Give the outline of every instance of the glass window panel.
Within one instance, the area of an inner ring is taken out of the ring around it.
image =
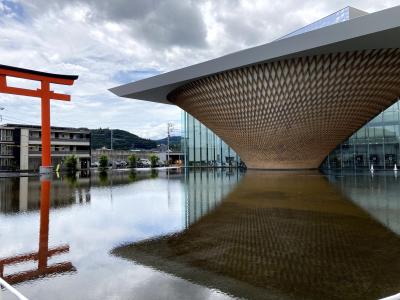
[[[294,31],[280,38],[281,39],[286,38],[300,34],[318,29],[324,27],[349,20],[350,16],[349,7],[346,7],[332,14],[314,22],[308,25]]]
[[[386,112],[391,111],[397,111],[398,109],[398,102],[395,103],[387,109],[386,108]]]
[[[398,112],[396,111],[386,111],[384,114],[384,121],[387,122],[394,122],[399,120],[398,116]]]
[[[369,166],[368,161],[368,145],[364,144],[365,145],[356,145],[355,150],[355,163],[356,167],[367,167]]]
[[[205,166],[206,165],[207,165],[208,147],[208,131],[206,127],[202,124],[201,125],[201,165]]]
[[[383,168],[384,164],[383,145],[381,144],[371,144],[369,147],[369,156],[370,164],[374,164],[374,168]]]
[[[389,126],[384,126],[384,133],[385,137],[395,137],[396,135],[395,126],[393,125],[387,125]]]
[[[384,136],[384,132],[383,127],[375,127],[375,138],[383,138]]]
[[[357,138],[361,138],[362,139],[366,138],[366,128],[365,127],[361,128],[361,129],[357,131]]]
[[[370,121],[370,124],[378,123],[382,122],[383,117],[383,113],[380,113],[380,114]]]
[[[368,127],[368,136],[371,140],[372,139],[375,137],[375,132],[374,127]]]
[[[194,140],[195,144],[194,151],[194,161],[195,165],[198,165],[201,160],[201,154],[200,149],[201,142],[200,125],[199,121],[195,120],[194,123]]]

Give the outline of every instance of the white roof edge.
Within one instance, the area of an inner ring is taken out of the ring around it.
[[[276,60],[301,56],[334,52],[382,48],[400,48],[400,6],[391,8],[362,16],[343,22],[258,46],[229,54],[218,58],[134,82],[112,88],[109,90],[118,96],[161,103],[170,104],[167,100],[167,95],[176,88],[191,81],[225,71],[242,67]]]

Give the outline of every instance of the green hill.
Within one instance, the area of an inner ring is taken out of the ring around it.
[[[113,149],[118,150],[143,149],[151,149],[157,147],[157,142],[149,139],[143,139],[136,135],[123,130],[113,129]],[[92,149],[98,149],[104,147],[111,149],[111,129],[103,129],[91,129],[91,145]]]
[[[170,149],[173,151],[181,151],[181,136],[171,136],[170,139]],[[167,145],[167,138],[162,138],[164,139],[155,140],[155,141],[158,145],[163,144]]]
[[[180,144],[181,142],[181,137],[179,136],[171,136],[170,139],[170,144]],[[154,140],[158,143],[156,144],[167,144],[167,138],[162,138],[164,139]]]
[[[167,138],[160,139],[158,140],[144,139],[136,135],[123,130],[113,129],[113,149],[118,150],[145,149],[152,149],[157,147],[157,145],[163,144],[167,145]],[[103,147],[110,149],[111,147],[111,130],[107,128],[105,129],[99,128],[101,129],[91,129],[91,145],[92,149],[99,149]],[[170,149],[174,151],[180,151],[181,137],[179,136],[170,137]]]

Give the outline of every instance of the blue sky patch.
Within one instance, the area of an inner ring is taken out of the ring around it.
[[[0,16],[7,16],[5,17],[13,18],[19,21],[23,21],[25,19],[26,15],[22,5],[19,3],[14,1],[6,0],[0,0]]]
[[[142,70],[121,71],[120,71],[115,74],[113,78],[113,79],[122,84],[129,83],[133,81],[136,81],[150,77],[160,74],[161,72],[155,69],[144,69]]]

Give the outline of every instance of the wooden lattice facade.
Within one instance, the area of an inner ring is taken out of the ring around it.
[[[212,130],[236,151],[249,168],[278,169],[290,169],[317,168],[328,154],[339,144],[376,115],[395,102],[400,94],[400,49],[381,49],[343,52],[291,58],[239,68],[216,74],[190,82],[172,91],[168,96],[168,100],[188,112]]]

